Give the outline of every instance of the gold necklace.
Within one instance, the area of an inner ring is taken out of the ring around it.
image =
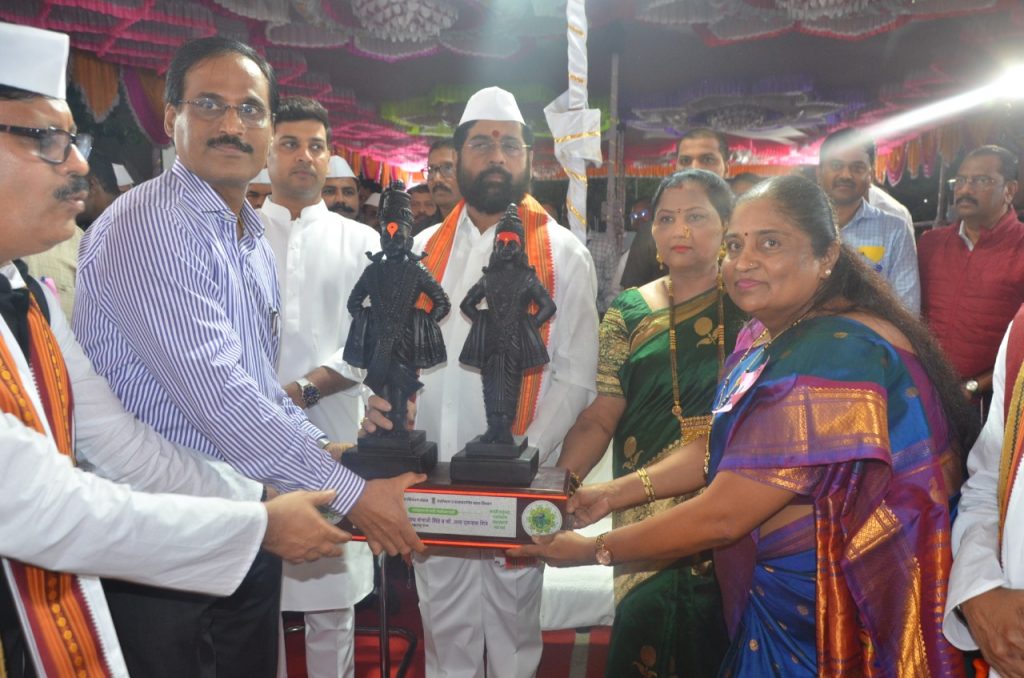
[[[677,363],[677,342],[675,329],[676,323],[676,308],[671,277],[667,276],[663,282],[669,299],[669,354],[672,379],[673,401],[672,413],[679,423],[681,439],[686,437],[686,422],[682,414],[681,397]],[[725,351],[724,346],[725,333],[724,326],[724,307],[722,291],[719,287],[718,296],[718,325],[715,332],[718,351],[719,367],[718,373],[720,379],[724,366]]]
[[[755,347],[767,350],[775,340],[810,316],[813,309],[809,309],[775,336],[769,336],[769,331],[766,327],[762,332],[747,348],[729,375],[723,379],[720,391],[723,395],[728,393],[733,374],[742,364]],[[708,478],[711,452],[710,447],[710,430],[709,432],[706,447],[703,470],[706,483]],[[762,342],[767,335],[767,341]],[[712,422],[714,417],[712,412]]]

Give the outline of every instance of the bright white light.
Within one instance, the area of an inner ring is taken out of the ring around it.
[[[1014,66],[1007,68],[1002,75],[993,82],[990,86],[997,91],[997,96],[1012,99],[1019,99],[1024,98],[1024,64],[1019,64]]]
[[[1024,64],[1019,64],[1008,68],[996,79],[987,85],[895,116],[863,130],[866,136],[876,139],[890,137],[958,114],[998,99],[1011,100],[1024,98]]]

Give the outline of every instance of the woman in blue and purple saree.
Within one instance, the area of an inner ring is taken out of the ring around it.
[[[944,641],[940,630],[946,578],[950,564],[948,494],[943,468],[958,465],[937,393],[915,355],[894,346],[864,323],[843,316],[820,316],[804,320],[771,343],[761,343],[731,365],[716,400],[716,415],[710,446],[709,482],[724,470],[792,493],[791,520],[768,531],[764,526],[715,554],[732,644],[721,674],[727,676],[895,675],[900,676],[956,675],[961,659]],[[746,374],[759,373],[756,382],[737,398]]]
[[[764,327],[759,338],[730,356],[714,399],[712,431],[706,447],[691,445],[647,470],[658,496],[687,492],[706,484],[705,492],[658,515],[590,539],[565,531],[539,544],[515,550],[515,555],[537,555],[550,564],[618,563],[713,549],[731,643],[719,675],[749,678],[768,676],[960,676],[965,671],[960,654],[942,637],[941,626],[950,563],[950,501],[959,491],[962,451],[969,449],[977,428],[951,368],[922,323],[902,307],[885,281],[862,262],[859,254],[841,244],[829,201],[816,182],[790,175],[759,184],[738,201],[725,237],[724,283],[730,298]],[[570,507],[588,522],[605,512],[638,501],[636,488],[614,484],[600,497],[590,494]]]

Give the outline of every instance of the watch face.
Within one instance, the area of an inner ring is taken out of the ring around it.
[[[314,385],[310,384],[302,388],[302,397],[305,402],[310,405],[316,404],[320,398],[320,394],[318,389]]]

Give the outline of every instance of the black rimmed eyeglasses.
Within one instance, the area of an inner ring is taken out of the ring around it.
[[[88,134],[75,134],[54,127],[42,128],[34,128],[11,125],[0,124],[0,131],[15,135],[33,139],[37,142],[38,148],[37,155],[43,160],[51,164],[57,165],[65,163],[70,155],[72,145],[76,146],[83,157],[87,159],[92,147],[92,137]]]

